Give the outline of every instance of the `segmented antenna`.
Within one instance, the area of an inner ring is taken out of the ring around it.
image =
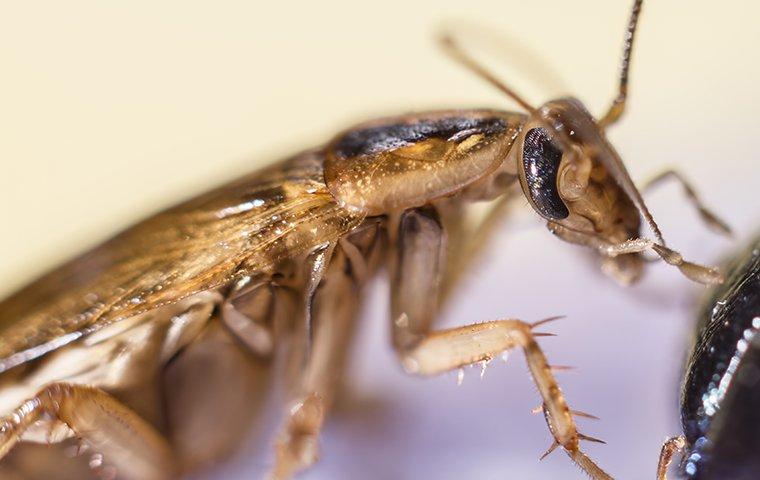
[[[519,104],[524,109],[537,121],[550,131],[557,132],[558,128],[546,119],[529,103],[520,95],[502,81],[462,49],[460,45],[449,34],[445,34],[438,38],[440,44],[447,54],[459,63],[486,81]],[[552,135],[552,142],[556,143],[563,151],[569,151],[571,147],[563,135]]]
[[[643,0],[635,0],[632,9],[625,35],[623,53],[620,65],[620,72],[618,93],[617,97],[613,100],[612,104],[604,116],[598,122],[599,127],[603,129],[614,123],[621,117],[625,110],[628,90],[629,73],[636,29],[641,11]]]
[[[440,37],[440,43],[444,50],[453,58],[478,76],[482,78],[514,100],[524,109],[531,114],[536,114],[536,109],[525,100],[510,87],[500,80],[492,73],[476,61],[462,49],[450,35],[445,34]]]

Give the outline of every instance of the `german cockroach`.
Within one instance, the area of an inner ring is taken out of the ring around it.
[[[143,479],[172,477],[222,457],[232,449],[244,431],[245,415],[256,412],[249,400],[266,387],[269,360],[286,345],[290,403],[277,441],[272,477],[286,479],[315,462],[319,434],[344,362],[363,285],[385,259],[390,274],[393,345],[405,370],[414,375],[433,375],[488,361],[510,349],[522,348],[542,400],[541,408],[554,441],[548,453],[559,446],[593,479],[611,478],[580,450],[580,440],[596,440],[578,432],[570,409],[536,340],[548,319],[530,323],[515,319],[497,320],[445,330],[432,329],[440,304],[457,280],[458,266],[475,251],[492,215],[474,230],[463,220],[467,204],[492,200],[493,212],[520,186],[524,196],[558,238],[596,250],[604,271],[625,285],[637,280],[642,272],[645,252],[652,252],[696,282],[711,284],[722,281],[718,271],[689,262],[668,246],[605,132],[625,112],[631,51],[642,1],[634,3],[626,38],[618,94],[608,112],[597,121],[576,98],[560,98],[535,108],[464,53],[449,35],[441,44],[456,59],[520,104],[526,114],[492,110],[448,110],[386,118],[355,126],[323,146],[299,154],[154,215],[19,290],[0,304],[0,456],[20,457],[32,442],[61,443],[90,462],[58,461],[57,450],[46,449],[47,462],[5,462],[10,471],[49,468],[60,477],[80,478],[89,467],[103,476]],[[678,174],[664,174],[682,182],[707,223],[725,232],[726,226],[707,210]],[[642,235],[641,216],[654,237]]]
[[[755,337],[760,325],[760,237],[756,237],[747,248],[733,259],[727,269],[727,282],[709,292],[697,317],[695,337],[687,362],[680,400],[681,419],[683,435],[667,440],[663,447],[658,468],[658,479],[663,480],[675,454],[682,453],[681,473],[687,478],[702,479],[748,480],[760,478],[760,414],[757,409],[760,402],[760,345]]]

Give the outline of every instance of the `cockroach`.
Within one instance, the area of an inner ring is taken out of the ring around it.
[[[497,320],[445,330],[432,329],[440,303],[457,279],[457,266],[472,255],[489,220],[474,228],[463,221],[467,204],[488,201],[495,207],[510,199],[518,184],[532,208],[547,221],[548,230],[565,241],[590,247],[600,256],[603,270],[625,285],[639,279],[645,261],[644,252],[652,252],[694,281],[709,284],[721,282],[719,271],[690,262],[669,247],[605,132],[625,111],[631,53],[642,0],[636,0],[627,30],[618,93],[608,112],[597,121],[576,98],[559,98],[536,108],[467,55],[449,35],[441,43],[454,58],[519,104],[526,114],[487,109],[437,111],[386,118],[354,126],[320,147],[301,153],[152,216],[26,286],[0,303],[0,413],[0,456],[17,456],[32,442],[60,443],[88,456],[89,466],[105,476],[140,479],[168,478],[225,456],[242,436],[245,414],[254,410],[249,399],[262,397],[271,358],[286,347],[289,403],[275,449],[273,478],[288,478],[311,465],[317,457],[318,438],[346,357],[363,284],[386,260],[391,284],[392,343],[405,370],[414,375],[434,375],[486,362],[508,350],[522,348],[541,397],[544,416],[554,440],[548,453],[559,446],[593,479],[611,478],[579,449],[580,440],[596,440],[578,432],[570,409],[536,340],[545,321]],[[11,462],[9,468],[52,469],[59,478],[75,461],[63,462],[48,448],[48,462]],[[678,173],[659,175],[680,180],[707,223],[725,232],[726,226],[704,207]],[[654,237],[643,236],[641,217]]]
[[[695,336],[688,359],[681,391],[680,406],[683,435],[667,440],[663,447],[658,468],[658,479],[663,480],[674,456],[679,452],[684,453],[680,473],[687,478],[702,479],[746,480],[760,478],[760,366],[760,337],[755,338],[760,326],[760,235],[730,262],[727,272],[727,281],[707,294],[697,318]]]

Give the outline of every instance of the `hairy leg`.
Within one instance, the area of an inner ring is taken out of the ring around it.
[[[499,320],[432,332],[430,328],[432,317],[437,314],[437,298],[439,294],[444,252],[444,230],[435,213],[428,210],[419,209],[406,212],[401,216],[394,250],[392,254],[392,304],[394,343],[404,367],[409,373],[420,375],[433,375],[459,369],[467,365],[486,362],[514,348],[521,348],[525,354],[532,376],[542,398],[542,410],[555,441],[550,450],[561,445],[571,458],[594,479],[611,479],[579,449],[581,439],[596,440],[578,433],[570,410],[554,377],[551,366],[536,342],[533,328],[546,322],[530,324],[517,320]]]
[[[67,383],[54,383],[44,388],[34,397],[26,401],[12,413],[0,420],[0,456],[4,456],[22,437],[27,430],[38,422],[61,422],[73,431],[76,436],[94,452],[91,463],[94,468],[113,468],[122,478],[151,480],[171,478],[175,471],[172,455],[168,445],[162,436],[148,423],[131,410],[100,389]]]

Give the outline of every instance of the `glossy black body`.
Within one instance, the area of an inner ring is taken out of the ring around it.
[[[687,478],[729,480],[760,479],[760,335],[755,335],[760,325],[760,237],[757,237],[747,248],[731,261],[727,269],[726,282],[709,293],[698,318],[695,343],[689,358],[681,394],[681,416],[683,429],[687,442],[687,453],[681,470]]]
[[[536,209],[543,217],[554,220],[565,219],[569,214],[568,209],[560,197],[557,186],[557,174],[562,157],[562,153],[551,141],[545,129],[541,128],[532,128],[525,136],[523,148],[523,162],[528,192]]]

